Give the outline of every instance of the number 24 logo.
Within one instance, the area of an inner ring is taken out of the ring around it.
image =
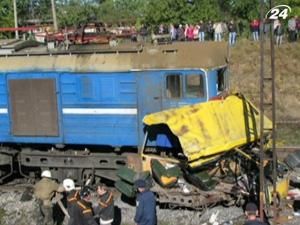
[[[265,17],[271,19],[271,20],[275,20],[280,19],[280,18],[285,19],[287,18],[289,13],[292,11],[290,7],[287,5],[278,5],[274,7],[268,11]]]

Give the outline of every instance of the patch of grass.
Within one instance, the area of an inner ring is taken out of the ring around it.
[[[3,225],[4,225],[4,221],[3,217],[6,215],[6,211],[2,208],[0,208],[0,224]]]
[[[300,68],[299,60],[300,62],[300,42],[296,43],[289,43],[285,40],[283,45],[279,47],[275,46],[275,67],[276,111],[276,115],[277,121],[300,121],[300,116],[299,112],[300,106],[300,93],[299,88],[300,78],[299,74]],[[230,84],[232,91],[244,93],[243,94],[248,98],[259,108],[260,66],[260,58],[259,43],[254,43],[248,40],[238,40],[237,46],[231,49],[230,66]],[[277,132],[278,144],[280,146],[300,146],[300,124],[289,124],[282,126],[278,126]],[[265,47],[265,75],[270,77],[270,45],[268,40]],[[271,89],[266,87],[265,94],[265,99],[271,99]],[[265,113],[271,119],[271,112],[270,108],[266,108]],[[271,85],[266,85],[264,86],[268,87]]]
[[[277,129],[277,138],[278,146],[300,146],[300,124],[287,124],[285,125],[279,125]]]

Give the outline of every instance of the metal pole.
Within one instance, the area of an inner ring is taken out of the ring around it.
[[[18,22],[17,13],[17,9],[16,0],[13,0],[14,15],[14,21],[16,30],[15,31],[15,38],[18,39],[19,39],[19,33],[17,29],[18,27]]]
[[[54,31],[57,32],[58,30],[57,19],[56,15],[55,0],[51,0],[52,9],[53,23],[54,27]]]
[[[261,23],[263,22],[264,14],[264,0],[260,0],[260,156],[259,177],[260,190],[259,195],[259,210],[260,220],[263,221],[264,219],[264,188],[264,36],[263,27]]]
[[[275,221],[277,218],[277,207],[276,203],[277,199],[277,192],[276,188],[277,178],[277,161],[276,140],[276,108],[275,83],[276,85],[275,76],[275,59],[274,38],[273,34],[274,26],[274,20],[271,20],[270,29],[270,40],[271,60],[271,67],[272,87],[272,122],[273,120],[272,127],[272,141],[273,171],[273,197],[274,211],[274,215]],[[273,0],[270,0],[270,8],[273,8]]]

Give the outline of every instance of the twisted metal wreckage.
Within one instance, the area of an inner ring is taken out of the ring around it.
[[[258,200],[259,186],[259,151],[260,129],[258,125],[260,121],[260,114],[257,108],[241,94],[235,94],[224,98],[202,103],[164,111],[145,116],[143,121],[146,125],[146,135],[144,145],[140,154],[140,165],[129,163],[128,168],[121,168],[118,172],[119,179],[116,183],[116,187],[124,194],[130,197],[134,197],[134,180],[140,177],[148,179],[150,185],[157,194],[159,203],[171,203],[176,205],[197,208],[207,207],[218,202],[226,205],[243,204],[245,200]],[[278,176],[277,191],[279,199],[286,197],[289,183],[287,168],[284,164],[278,163]],[[264,165],[266,172],[264,178],[268,181],[265,196],[267,202],[271,203],[272,186],[271,182],[272,162],[266,161]],[[265,148],[270,145],[270,134],[273,123],[265,116],[264,123]],[[265,154],[269,155],[273,153],[267,149]],[[155,182],[150,181],[152,176]]]

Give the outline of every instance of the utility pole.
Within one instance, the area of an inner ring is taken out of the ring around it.
[[[15,29],[16,27],[15,34],[15,38],[18,39],[19,39],[19,33],[17,29],[18,27],[17,11],[17,9],[16,0],[13,0],[14,15]]]
[[[52,9],[53,23],[54,27],[54,31],[57,32],[58,30],[57,19],[56,15],[55,0],[51,0]]]

